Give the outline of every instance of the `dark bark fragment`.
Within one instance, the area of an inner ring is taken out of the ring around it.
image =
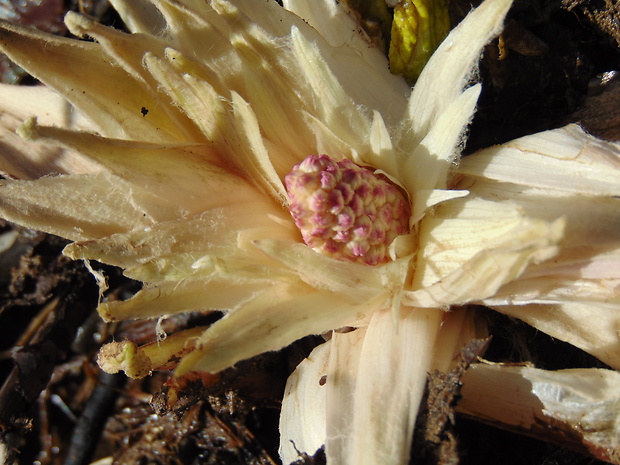
[[[471,363],[484,353],[491,339],[474,339],[461,349],[461,360],[455,368],[447,373],[436,371],[429,374],[425,397],[423,401],[417,423],[414,437],[413,454],[411,463],[430,465],[455,465],[459,463],[459,456],[457,446],[457,439],[454,428],[456,423],[454,409],[460,400],[461,378]]]

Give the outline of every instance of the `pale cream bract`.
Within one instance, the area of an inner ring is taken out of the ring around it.
[[[61,38],[2,23],[0,49],[47,85],[43,88],[0,87],[2,144],[0,167],[10,178],[0,188],[0,214],[6,219],[73,240],[64,252],[74,259],[94,259],[124,268],[126,275],[144,282],[144,288],[127,302],[103,302],[98,311],[106,321],[161,317],[187,311],[217,309],[226,315],[205,331],[189,330],[141,352],[129,343],[108,347],[101,360],[107,370],[142,376],[186,350],[176,374],[194,370],[217,372],[251,356],[281,348],[308,334],[319,334],[343,327],[358,327],[357,331],[333,334],[291,377],[283,405],[281,455],[286,464],[297,459],[297,450],[312,454],[324,443],[329,464],[407,464],[414,424],[427,373],[432,368],[446,369],[463,339],[464,311],[444,312],[457,305],[481,302],[586,350],[614,368],[620,368],[618,287],[620,246],[618,199],[620,193],[619,146],[595,140],[574,126],[527,137],[483,151],[459,163],[459,152],[481,88],[470,84],[482,47],[498,34],[512,0],[487,0],[455,29],[434,54],[413,90],[388,71],[385,58],[369,43],[352,18],[333,0],[284,0],[284,9],[272,1],[238,0],[112,0],[132,34],[122,33],[70,12],[65,21],[74,35],[93,37],[94,43]],[[389,248],[390,261],[377,267],[352,263],[317,254],[305,245],[289,213],[283,179],[295,165],[311,154],[323,154],[383,172],[406,191],[411,202],[410,233],[396,238]]]

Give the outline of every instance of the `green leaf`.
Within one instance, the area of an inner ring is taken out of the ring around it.
[[[417,79],[428,60],[434,51],[447,35],[450,29],[450,22],[446,0],[414,0],[400,2],[394,9],[389,56],[390,66],[392,73],[401,75],[412,85]]]

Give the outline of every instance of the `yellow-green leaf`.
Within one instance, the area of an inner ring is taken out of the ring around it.
[[[392,73],[402,75],[411,85],[415,82],[431,55],[448,33],[450,29],[450,22],[446,0],[414,0],[400,2],[394,9],[389,56],[390,66]]]

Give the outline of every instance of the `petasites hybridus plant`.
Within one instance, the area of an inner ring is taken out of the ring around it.
[[[467,303],[482,303],[588,351],[615,369],[620,367],[618,287],[620,250],[618,203],[620,180],[618,146],[593,139],[574,126],[531,136],[480,152],[459,163],[459,152],[481,88],[470,83],[483,46],[499,33],[511,0],[487,0],[452,31],[432,57],[413,89],[389,73],[385,58],[363,36],[353,19],[333,0],[284,0],[284,8],[270,0],[111,0],[132,33],[120,32],[73,13],[66,15],[66,26],[78,37],[92,37],[95,43],[61,38],[2,23],[0,49],[44,83],[46,88],[0,87],[6,145],[0,163],[7,176],[0,189],[0,214],[11,221],[71,239],[64,253],[75,259],[94,259],[123,268],[127,276],[144,282],[144,288],[128,301],[100,303],[99,312],[106,321],[161,317],[187,311],[217,309],[226,315],[210,327],[189,329],[143,349],[126,340],[102,348],[101,367],[139,378],[181,356],[176,375],[198,370],[215,373],[262,352],[277,350],[302,337],[348,327],[356,331],[334,332],[330,341],[318,347],[289,379],[281,423],[281,456],[287,464],[325,444],[328,464],[403,464],[408,462],[413,428],[428,371],[447,368],[461,344]]]

